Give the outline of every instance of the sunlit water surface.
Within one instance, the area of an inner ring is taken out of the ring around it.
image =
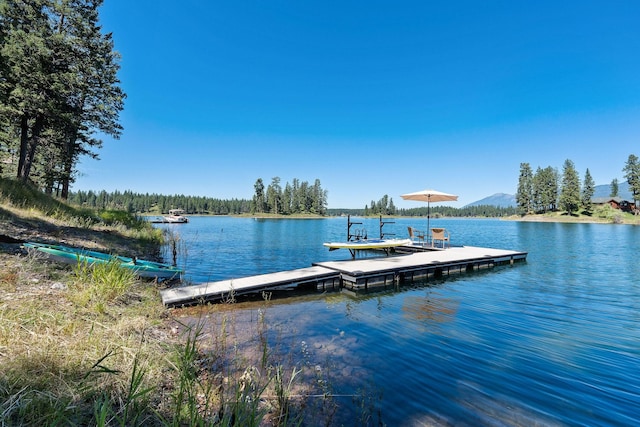
[[[570,224],[475,220],[431,219],[431,226],[447,227],[455,244],[527,251],[527,262],[485,271],[451,276],[439,281],[404,287],[402,291],[356,297],[335,293],[271,301],[266,319],[274,330],[273,339],[290,346],[289,352],[300,355],[299,363],[316,363],[330,371],[332,392],[344,395],[368,393],[373,413],[388,425],[639,425],[640,414],[640,227],[606,224]],[[256,220],[251,218],[193,217],[187,225],[161,225],[180,235],[180,264],[193,284],[309,266],[312,262],[350,257],[346,251],[329,252],[321,243],[346,239],[347,218],[308,220]],[[354,426],[364,410],[358,404],[343,398],[334,423]],[[425,219],[396,219],[394,224],[385,224],[384,231],[405,238],[407,225],[427,227]],[[379,235],[379,220],[357,219],[371,238]],[[243,304],[236,309],[252,315],[264,303]]]

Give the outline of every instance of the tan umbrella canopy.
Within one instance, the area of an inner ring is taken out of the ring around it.
[[[428,189],[420,191],[401,195],[402,199],[407,200],[412,200],[416,201],[427,202],[428,208],[428,223],[427,228],[429,231],[430,223],[430,202],[457,201],[458,196],[434,190]]]

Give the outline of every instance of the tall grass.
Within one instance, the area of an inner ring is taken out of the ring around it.
[[[186,260],[188,256],[188,248],[185,241],[181,237],[179,233],[172,229],[165,229],[163,232],[163,236],[165,243],[163,247],[165,251],[164,256],[165,259],[170,258],[172,265],[177,265],[178,261],[178,254],[180,254],[182,259]]]
[[[135,274],[132,270],[122,267],[120,261],[116,258],[105,263],[90,263],[85,260],[79,260],[74,270],[74,275],[73,279],[69,285],[69,298],[78,305],[84,307],[91,307],[100,312],[105,312],[105,305],[113,302],[125,295],[136,284],[136,278]]]
[[[74,290],[80,277],[102,288],[106,274],[114,274],[117,282],[121,273],[97,273],[95,268],[81,266],[67,277],[68,291],[27,303],[2,304],[0,318],[0,425],[193,426],[261,426],[331,425],[337,409],[327,369],[314,360],[306,346],[284,345],[268,319],[268,306],[266,301],[242,336],[236,335],[234,314],[216,313],[216,306],[210,307],[214,316],[220,318],[219,327],[207,320],[208,315],[198,315],[186,322],[168,318],[159,303],[156,288],[137,282],[125,288],[86,291],[93,284]],[[361,425],[371,425],[373,410],[364,398],[353,397],[362,407]],[[87,303],[77,293],[91,295]],[[174,325],[175,335],[167,326],[167,321]]]

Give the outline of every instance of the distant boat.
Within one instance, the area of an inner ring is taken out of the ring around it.
[[[27,242],[22,245],[26,250],[35,250],[43,253],[53,260],[70,264],[75,264],[79,262],[86,262],[91,265],[97,263],[107,263],[115,260],[120,261],[120,266],[133,271],[138,277],[148,278],[167,279],[178,278],[182,275],[183,271],[177,267],[162,263],[151,261],[108,254],[106,253],[64,246],[31,242]]]
[[[184,210],[180,209],[169,209],[169,215],[156,218],[150,221],[153,223],[175,223],[173,224],[187,223],[189,222],[188,218],[184,214]]]

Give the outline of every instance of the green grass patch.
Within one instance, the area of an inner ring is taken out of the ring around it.
[[[109,226],[120,225],[136,230],[141,230],[147,227],[148,222],[143,219],[125,211],[111,210],[99,211],[98,215],[104,224]]]
[[[105,305],[112,303],[125,295],[128,291],[132,289],[136,282],[136,277],[132,270],[122,267],[120,261],[115,259],[105,263],[96,263],[90,264],[86,261],[79,261],[74,269],[74,280],[69,284],[70,299],[81,307],[90,307],[101,313],[105,312]]]

